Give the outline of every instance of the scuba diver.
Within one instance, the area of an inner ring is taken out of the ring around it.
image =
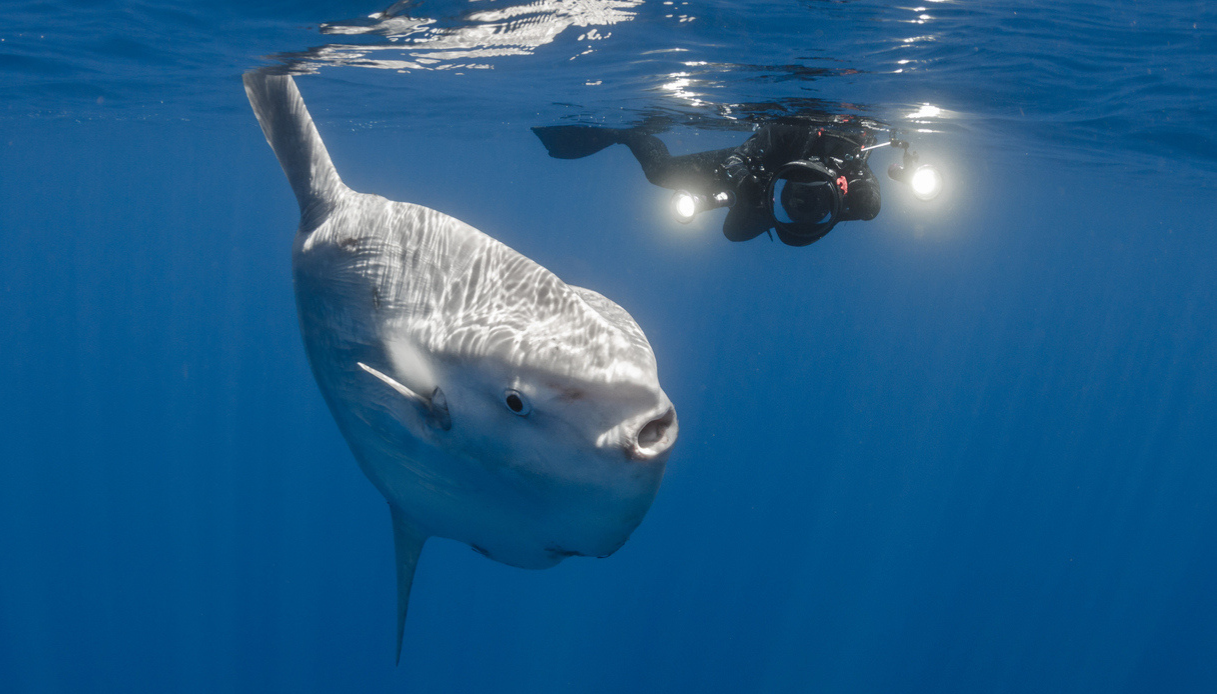
[[[729,207],[722,233],[731,241],[747,241],[771,229],[787,245],[804,246],[821,239],[840,221],[875,219],[881,208],[879,185],[867,162],[871,149],[887,145],[905,149],[903,166],[894,164],[888,171],[893,179],[912,183],[918,198],[932,198],[941,186],[941,177],[929,167],[921,167],[914,173],[911,166],[917,155],[908,151],[908,143],[894,137],[877,145],[874,126],[845,115],[832,121],[800,124],[766,124],[739,147],[673,156],[657,136],[635,129],[618,129],[589,126],[553,126],[532,128],[553,158],[581,159],[614,144],[626,144],[638,161],[649,183],[677,191],[672,202],[677,221],[688,222],[698,213],[718,207]],[[918,183],[936,188],[929,197],[918,193]]]

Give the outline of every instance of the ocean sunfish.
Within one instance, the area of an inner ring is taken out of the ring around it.
[[[413,574],[425,540],[433,536],[458,540],[496,561],[523,568],[548,568],[570,556],[607,557],[623,545],[651,506],[678,430],[675,409],[659,384],[655,356],[642,330],[623,308],[592,290],[567,285],[543,267],[461,221],[429,208],[353,191],[342,183],[292,78],[253,71],[243,77],[247,96],[299,202],[301,219],[293,250],[293,276],[300,324],[307,355],[320,390],[363,472],[389,502],[394,533],[398,591],[398,659]]]

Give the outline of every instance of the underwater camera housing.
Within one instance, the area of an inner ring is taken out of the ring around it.
[[[830,132],[827,127],[817,131],[817,146],[813,153],[805,151],[802,158],[787,162],[773,171],[767,171],[759,156],[731,155],[743,161],[721,165],[718,183],[723,189],[709,192],[676,191],[671,202],[672,213],[679,223],[688,223],[700,213],[723,207],[732,207],[740,200],[756,205],[785,243],[798,246],[810,244],[830,232],[843,218],[869,220],[877,216],[879,207],[877,183],[867,166],[870,151],[883,147],[903,150],[902,162],[889,166],[889,178],[909,187],[917,200],[930,201],[937,197],[944,188],[944,177],[935,166],[918,162],[918,156],[894,130],[887,129],[888,141],[875,143],[875,133],[883,130],[873,123],[866,123],[860,132]],[[869,188],[847,205],[846,199],[851,193],[851,181]]]
[[[844,205],[843,194],[838,180],[842,175],[814,160],[796,160],[781,167],[769,180],[766,192],[767,208],[774,226],[783,232],[802,239],[817,239],[828,233],[839,220]],[[717,208],[734,206],[737,198],[733,191],[725,190],[710,194],[696,194],[683,189],[675,192],[671,203],[673,216],[679,223],[688,223],[699,214]]]
[[[787,234],[804,239],[817,239],[828,233],[839,220],[843,207],[843,195],[839,182],[841,175],[816,161],[808,160],[796,160],[783,165],[771,178],[767,194],[769,209],[775,228]]]

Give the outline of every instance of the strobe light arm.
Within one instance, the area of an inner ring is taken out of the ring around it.
[[[943,179],[941,173],[931,165],[917,165],[919,154],[909,149],[909,142],[893,138],[889,145],[903,150],[902,164],[893,163],[888,167],[888,174],[891,179],[909,186],[915,197],[923,201],[933,200],[941,193],[943,186]]]
[[[733,191],[725,190],[710,194],[697,194],[684,190],[679,190],[674,193],[671,204],[673,214],[677,221],[684,224],[690,223],[694,217],[703,212],[722,207],[732,207],[736,201],[736,197]]]

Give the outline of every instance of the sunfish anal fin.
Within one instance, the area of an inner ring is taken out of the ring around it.
[[[396,664],[400,664],[401,650],[411,588],[418,559],[427,537],[423,534],[394,507],[390,505],[393,528],[396,562],[397,592],[397,629]]]

